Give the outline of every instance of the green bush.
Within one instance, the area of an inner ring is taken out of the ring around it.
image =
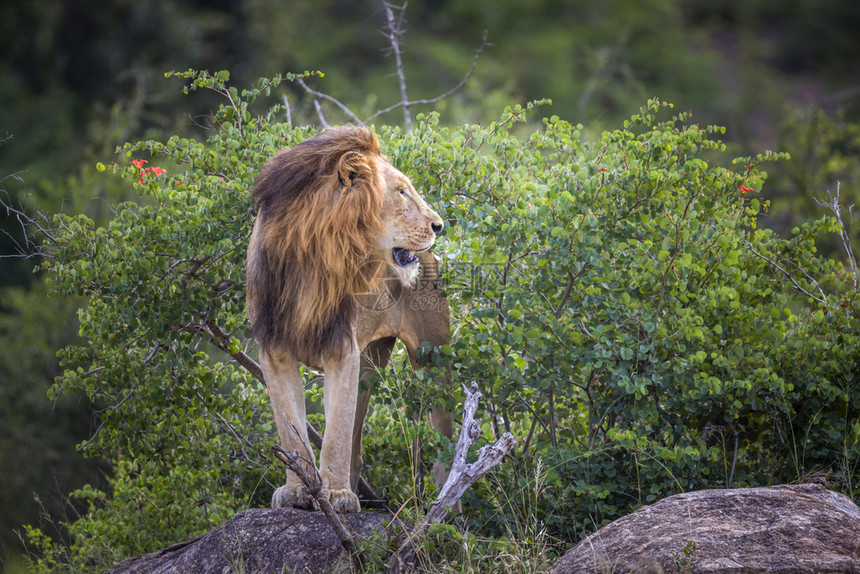
[[[653,100],[621,128],[588,140],[582,128],[553,117],[536,126],[523,123],[528,112],[544,101],[506,110],[499,122],[445,129],[434,114],[421,116],[412,135],[387,126],[377,127],[386,155],[411,178],[450,224],[439,244],[453,317],[454,343],[414,376],[398,362],[380,375],[383,390],[366,425],[369,477],[401,498],[412,491],[408,446],[414,433],[424,435],[424,462],[450,458],[450,445],[407,415],[435,404],[455,405],[461,391],[437,385],[436,369],[452,365],[456,384],[477,380],[485,396],[484,441],[508,429],[518,437],[518,453],[466,496],[464,517],[483,534],[531,538],[539,521],[554,535],[572,542],[602,523],[669,494],[694,489],[798,481],[812,473],[826,473],[840,489],[856,497],[860,426],[857,420],[858,296],[845,267],[816,253],[816,237],[837,230],[833,218],[809,222],[784,240],[755,224],[766,204],[758,199],[765,177],[760,164],[783,156],[769,153],[719,166],[719,128],[697,126],[685,112],[671,117],[668,105]],[[249,192],[260,164],[277,151],[310,136],[314,130],[275,122],[277,108],[259,117],[248,106],[278,85],[279,77],[240,93],[227,83],[229,74],[187,73],[191,89],[204,88],[223,94],[225,103],[212,115],[205,143],[178,137],[129,145],[105,170],[129,180],[141,199],[119,205],[109,226],[97,227],[86,217],[58,217],[54,257],[45,264],[58,293],[83,295],[88,302],[79,315],[85,344],[62,351],[63,371],[53,393],[83,390],[100,406],[100,430],[84,451],[113,460],[112,493],[85,489],[77,495],[91,501],[89,514],[68,525],[74,541],[71,558],[45,547],[47,558],[93,569],[201,532],[242,507],[265,506],[283,471],[265,456],[275,436],[264,388],[244,366],[253,354],[244,309],[244,259],[254,215]]]
[[[449,132],[428,121],[403,148],[413,150],[404,165],[415,179],[435,189],[445,217],[455,222],[447,242],[448,280],[466,282],[452,297],[459,307],[454,367],[459,379],[478,380],[493,401],[498,425],[526,439],[516,465],[508,466],[508,480],[526,489],[535,459],[548,464],[550,489],[539,511],[556,531],[570,538],[664,496],[686,490],[795,481],[812,472],[836,472],[839,486],[855,495],[860,429],[857,419],[857,322],[853,315],[856,295],[842,266],[817,256],[814,241],[819,234],[836,230],[833,218],[810,222],[786,241],[755,225],[765,205],[756,198],[765,180],[760,164],[784,157],[778,153],[736,160],[733,169],[712,163],[723,146],[710,138],[721,129],[692,124],[686,112],[662,122],[656,118],[668,105],[653,101],[621,128],[586,143],[578,127],[553,117],[526,138],[509,135],[501,124]],[[507,117],[518,119],[523,110],[515,109]]]

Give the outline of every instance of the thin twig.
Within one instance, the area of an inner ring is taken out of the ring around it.
[[[32,239],[31,234],[27,233],[27,227],[32,226],[56,247],[59,247],[59,243],[49,229],[43,228],[36,219],[30,216],[21,209],[17,209],[11,205],[11,199],[8,203],[0,197],[0,205],[6,212],[7,217],[15,217],[24,232],[25,248],[31,248],[36,247],[36,241]],[[28,253],[22,246],[18,245],[16,240],[16,246],[20,249],[19,257],[26,258],[37,256],[48,257],[47,253],[40,249]],[[18,174],[13,174],[9,177],[23,181]],[[43,214],[36,212],[42,219],[47,221],[47,219]],[[10,196],[2,190],[7,198]],[[12,237],[7,231],[6,235]]]
[[[329,126],[324,116],[318,99],[314,101],[314,106],[321,124],[321,125],[326,130]]]
[[[327,498],[322,493],[322,482],[316,477],[312,477],[301,462],[298,451],[286,451],[279,445],[274,445],[271,449],[273,454],[286,465],[288,469],[296,474],[306,486],[310,495],[314,498],[335,532],[341,544],[348,553],[356,572],[364,572],[365,559],[358,551],[354,540]]]
[[[569,281],[565,292],[559,304],[553,313],[557,320],[558,319],[572,292],[572,289],[576,280],[580,277],[585,270],[587,264],[583,264],[580,270],[575,275],[569,271]]]
[[[296,426],[287,418],[286,414],[284,414],[284,419],[292,432],[300,441],[305,451],[307,457],[303,459],[314,471],[315,475],[315,480],[322,484],[322,479],[318,469],[317,469],[314,461],[315,459],[309,444],[304,439],[299,432]]]
[[[345,105],[335,98],[326,94],[317,91],[310,88],[300,77],[297,81],[300,86],[308,93],[318,98],[324,99],[333,103],[351,118],[356,123],[363,126],[363,122]],[[318,101],[315,101],[315,106],[324,126],[328,127],[323,117],[322,117]]]
[[[283,102],[285,107],[286,123],[289,127],[292,127],[291,116],[291,110],[288,99],[286,93],[283,96]]]
[[[739,434],[732,423],[728,422],[729,426],[733,433],[734,437],[734,447],[732,463],[730,474],[728,482],[728,487],[731,488],[733,481],[733,477],[735,470],[737,460],[739,439]]]
[[[792,275],[777,263],[771,259],[757,252],[749,241],[745,240],[744,243],[751,252],[756,256],[769,263],[773,267],[783,273],[787,279],[791,282],[796,289],[817,302],[825,306],[829,305],[823,293],[818,287],[822,296],[821,298],[811,293],[798,284]]]
[[[852,271],[853,277],[853,286],[855,291],[858,290],[858,273],[860,273],[855,255],[854,254],[849,231],[844,222],[842,215],[842,207],[839,202],[840,196],[840,183],[837,181],[837,185],[835,197],[828,192],[829,199],[831,200],[827,203],[815,199],[816,203],[821,206],[831,210],[834,214],[837,220],[839,227],[839,233],[842,244],[845,251],[847,261]],[[851,217],[854,204],[847,206],[848,213]]]
[[[84,442],[76,447],[76,451],[81,451],[94,441],[96,439],[100,432],[105,426],[105,422],[102,421],[99,426],[89,439]]]

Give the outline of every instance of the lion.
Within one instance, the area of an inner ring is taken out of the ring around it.
[[[404,342],[411,364],[416,367],[416,352],[423,341],[435,347],[450,343],[450,320],[447,304],[441,291],[438,264],[430,251],[445,222],[424,201],[408,178],[387,161],[372,130],[362,127],[332,128],[273,156],[263,167],[253,190],[258,212],[250,240],[247,261],[247,309],[283,448],[308,453],[304,391],[298,363],[324,371],[324,405],[326,425],[318,464],[324,495],[339,512],[359,512],[359,501],[354,491],[362,468],[361,433],[370,398],[370,388],[359,393],[359,377],[387,364],[397,338]],[[273,493],[272,507],[316,507],[298,476],[287,470],[286,482]],[[431,426],[450,438],[453,432],[453,414],[435,408],[430,414]],[[437,463],[433,470],[438,482],[445,472]],[[311,453],[307,468],[316,463]]]

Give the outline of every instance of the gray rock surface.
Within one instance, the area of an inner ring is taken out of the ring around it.
[[[238,572],[251,573],[295,573],[309,574],[348,571],[349,559],[322,512],[286,508],[282,509],[250,509],[239,513],[229,520],[205,534],[184,542],[172,545],[156,552],[131,558],[118,564],[111,570],[112,574],[140,573],[155,574],[217,574]],[[389,516],[370,512],[346,514],[348,527],[357,537],[366,538],[375,530],[380,529]]]
[[[804,484],[759,488],[697,491],[672,496],[638,510],[605,526],[568,551],[554,566],[553,574],[607,573],[781,573],[860,573],[860,509],[847,497],[814,484]],[[691,540],[697,545],[689,566],[685,566],[673,560],[673,552],[683,558],[682,548]]]

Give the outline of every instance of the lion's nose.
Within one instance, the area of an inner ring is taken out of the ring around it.
[[[431,223],[431,228],[434,233],[434,234],[438,235],[442,230],[444,226],[443,224],[439,223]]]

